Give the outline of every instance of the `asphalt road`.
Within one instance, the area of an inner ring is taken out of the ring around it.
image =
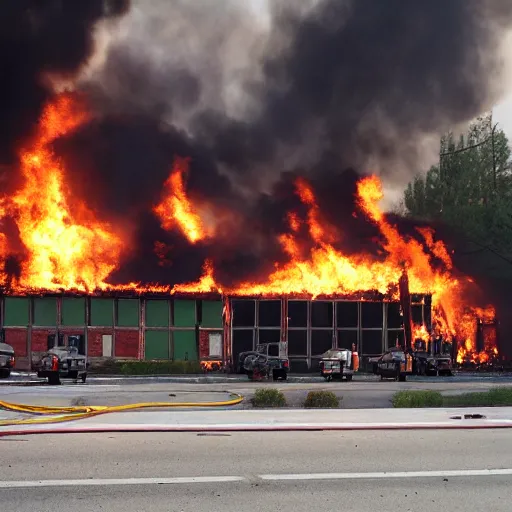
[[[230,435],[162,434],[102,434],[92,437],[81,435],[0,438],[2,473],[0,480],[0,502],[3,510],[50,512],[105,510],[114,512],[165,511],[224,512],[281,511],[308,512],[312,510],[366,512],[373,509],[385,512],[446,510],[450,512],[491,510],[509,512],[512,498],[512,430],[461,431],[335,432],[293,433],[234,433]]]
[[[509,380],[500,381],[484,379],[460,380],[455,378],[438,380],[433,378],[422,380],[412,380],[404,383],[389,381],[320,382],[316,383],[269,382],[255,383],[244,381],[237,381],[229,383],[200,383],[196,384],[160,382],[156,380],[149,382],[106,383],[66,384],[59,386],[0,386],[0,400],[33,405],[67,406],[72,405],[119,405],[138,402],[203,401],[225,400],[229,398],[229,391],[240,393],[250,400],[256,388],[269,387],[278,388],[284,393],[290,406],[301,406],[308,392],[312,390],[331,390],[341,398],[342,408],[382,408],[391,407],[391,398],[396,391],[404,389],[434,389],[446,394],[454,394],[475,391],[484,391],[498,385],[512,386]],[[248,399],[238,406],[240,408],[251,407]]]

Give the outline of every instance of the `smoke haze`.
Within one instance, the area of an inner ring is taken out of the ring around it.
[[[270,1],[268,10],[256,9],[248,2],[195,0],[92,0],[57,1],[4,0],[0,5],[0,53],[6,78],[0,86],[0,110],[3,120],[0,136],[0,163],[13,169],[19,142],[30,134],[45,102],[53,95],[52,86],[60,80],[87,94],[94,119],[55,143],[55,151],[65,161],[73,194],[87,198],[87,204],[105,219],[124,218],[134,226],[133,250],[114,280],[188,280],[198,275],[203,258],[210,257],[226,282],[255,276],[282,258],[276,238],[291,200],[296,202],[290,176],[307,176],[318,189],[320,206],[353,237],[355,247],[344,247],[349,251],[367,248],[358,233],[375,234],[351,217],[356,178],[369,171],[380,173],[390,185],[412,176],[431,147],[429,142],[448,127],[471,119],[496,102],[501,71],[500,49],[504,33],[512,24],[512,3],[495,0],[322,0],[306,2]],[[174,156],[191,157],[187,188],[190,196],[208,204],[218,217],[218,231],[230,234],[223,240],[189,247],[179,235],[163,231],[150,209],[159,201]],[[159,266],[154,241],[166,245],[174,255],[171,269]],[[238,220],[220,215],[225,211],[237,212]]]

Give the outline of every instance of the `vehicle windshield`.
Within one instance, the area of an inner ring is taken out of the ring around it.
[[[324,353],[321,357],[327,359],[341,359],[343,356],[343,352],[338,350],[329,350]]]

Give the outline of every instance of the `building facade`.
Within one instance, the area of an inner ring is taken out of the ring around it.
[[[0,296],[0,321],[5,342],[14,346],[18,369],[30,368],[32,359],[55,344],[76,344],[91,358],[200,360],[209,357],[236,358],[241,351],[253,349],[258,343],[284,340],[289,342],[289,354],[294,371],[305,371],[310,368],[315,368],[318,357],[330,347],[351,347],[354,342],[363,356],[375,355],[403,340],[402,319],[398,302],[345,300],[313,300],[211,297],[207,299],[192,297],[152,297],[46,295],[42,296]],[[430,297],[416,296],[412,298],[413,323],[431,325]]]

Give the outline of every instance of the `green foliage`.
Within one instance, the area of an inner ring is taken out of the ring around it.
[[[437,407],[441,407],[443,404],[443,398],[440,392],[428,390],[403,390],[405,391],[400,391],[394,394],[392,398],[392,404],[394,408],[416,408]]]
[[[304,408],[339,408],[340,404],[340,400],[333,392],[329,391],[312,391],[308,393],[308,394],[304,403]]]
[[[462,249],[469,254],[488,249],[504,257],[500,263],[493,263],[500,268],[489,269],[489,273],[503,275],[504,268],[512,277],[512,265],[502,265],[506,259],[512,260],[512,168],[511,153],[506,135],[492,122],[492,115],[479,119],[469,127],[467,133],[456,140],[452,133],[442,136],[440,144],[440,165],[432,166],[425,176],[418,176],[409,184],[404,192],[403,203],[409,215],[422,220],[433,221],[440,220],[465,236],[467,247]]]
[[[485,392],[474,392],[458,395],[442,396],[438,391],[424,390],[418,390],[400,391],[394,394],[392,401],[393,408],[410,408],[447,407],[483,407],[506,406],[512,406],[512,387],[497,387]]]
[[[125,361],[107,360],[109,361],[91,367],[91,373],[102,374],[142,375],[171,375],[194,374],[198,374],[202,373],[199,361],[171,361],[167,360],[163,361]]]
[[[285,397],[283,393],[277,389],[271,388],[261,388],[256,390],[252,399],[251,400],[253,407],[264,408],[284,407],[287,405]]]
[[[503,406],[512,406],[512,387],[497,387],[485,392],[476,392],[459,395],[444,397],[444,405],[453,407],[478,406],[484,407]]]

